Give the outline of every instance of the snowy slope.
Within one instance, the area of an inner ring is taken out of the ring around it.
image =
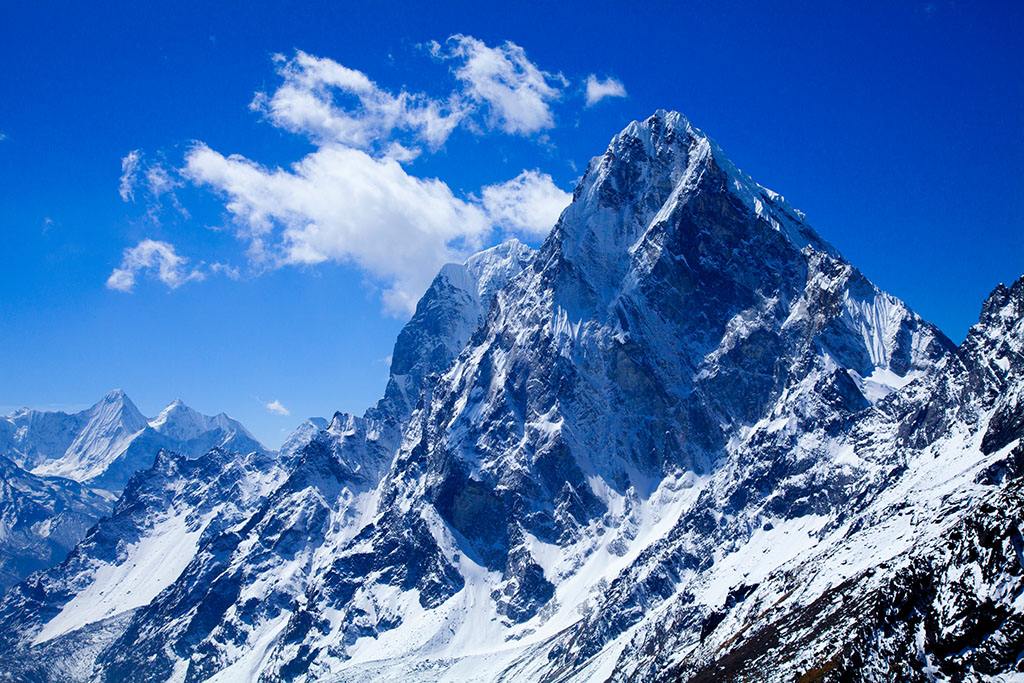
[[[44,572],[37,572],[3,596],[0,632],[6,646],[31,646],[46,652],[56,646],[74,659],[75,646],[62,637],[72,631],[81,635],[75,642],[92,647],[101,639],[108,643],[122,631],[127,617],[174,582],[198,554],[202,539],[244,522],[248,509],[281,482],[275,456],[258,452],[239,454],[216,449],[192,460],[162,450],[151,468],[132,477],[109,517],[101,520],[63,562]],[[30,677],[39,662],[10,661],[4,671]],[[119,630],[109,631],[111,621],[123,625]]]

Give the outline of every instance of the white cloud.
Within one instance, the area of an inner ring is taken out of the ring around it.
[[[141,273],[150,272],[159,280],[172,289],[176,288],[190,281],[204,279],[204,275],[199,269],[188,269],[188,259],[178,255],[172,245],[166,242],[147,239],[134,246],[125,250],[119,267],[113,270],[106,282],[107,288],[130,293],[136,284],[136,279]]]
[[[431,50],[438,57],[464,60],[454,73],[465,85],[467,97],[490,106],[490,125],[512,134],[531,134],[554,126],[554,118],[549,104],[560,97],[560,88],[569,84],[562,75],[543,71],[527,58],[524,48],[509,41],[492,48],[476,38],[460,34],[449,37],[447,51],[435,42]]]
[[[145,177],[148,191],[153,197],[158,199],[163,195],[173,191],[175,189],[182,186],[182,182],[171,175],[163,166],[157,164],[148,167],[145,173]]]
[[[270,267],[291,264],[315,264],[330,260],[354,263],[385,284],[384,301],[389,311],[398,315],[410,312],[440,266],[478,249],[491,226],[482,208],[456,197],[441,180],[413,177],[395,159],[374,158],[363,151],[335,145],[321,147],[288,169],[267,169],[239,155],[227,157],[201,144],[188,153],[184,173],[196,182],[209,185],[226,197],[226,209],[233,215],[241,238],[248,243],[250,259]]]
[[[523,233],[537,237],[543,237],[548,233],[572,198],[571,194],[560,189],[549,175],[536,170],[525,170],[516,177],[506,182],[484,187],[482,191],[483,206],[492,222],[510,231]]]
[[[291,60],[276,54],[275,59],[284,82],[272,95],[258,92],[250,107],[265,114],[274,124],[289,131],[305,134],[323,143],[334,142],[362,149],[372,149],[376,143],[387,140],[395,131],[403,131],[434,149],[443,143],[466,113],[460,106],[457,98],[441,101],[403,91],[394,95],[381,88],[361,72],[344,66],[330,59],[320,58],[298,51]],[[342,102],[357,105],[351,108],[342,107]]]
[[[278,415],[287,416],[291,414],[289,409],[283,405],[280,401],[276,399],[265,404],[265,407],[268,412]]]
[[[141,157],[141,151],[136,149],[129,152],[121,159],[121,174],[119,182],[119,195],[124,202],[134,201],[134,193],[138,178],[138,174]]]
[[[136,149],[131,151],[122,158],[121,163],[122,171],[119,182],[119,195],[124,202],[136,202],[138,190],[146,206],[146,215],[155,224],[160,224],[160,216],[166,201],[186,219],[190,216],[175,194],[175,190],[184,185],[174,170],[169,170],[159,162],[145,163],[141,150]]]
[[[608,77],[604,79],[598,79],[596,75],[592,74],[586,78],[586,106],[590,107],[603,99],[611,97],[627,97],[627,92],[622,82],[612,77]]]
[[[293,58],[274,56],[282,82],[276,90],[258,94],[251,105],[276,126],[309,137],[317,148],[288,167],[268,167],[240,155],[225,155],[200,142],[187,151],[184,168],[163,176],[146,172],[149,193],[158,196],[165,187],[172,195],[179,178],[209,187],[223,198],[238,238],[246,245],[249,261],[260,269],[334,262],[356,265],[381,287],[385,310],[401,316],[412,312],[420,296],[443,263],[462,260],[492,240],[496,228],[536,238],[549,230],[570,198],[545,173],[525,171],[512,180],[483,188],[478,196],[458,196],[441,179],[416,176],[403,165],[443,143],[459,124],[474,125],[470,120],[478,110],[488,114],[492,127],[522,135],[555,125],[548,104],[560,95],[564,78],[540,71],[513,42],[493,48],[470,36],[452,36],[444,48],[434,43],[434,55],[455,61],[459,89],[442,100],[403,91],[396,94],[384,90],[362,73],[331,60],[297,52]],[[238,278],[238,268],[215,263],[207,267],[201,263],[194,274],[217,273]]]

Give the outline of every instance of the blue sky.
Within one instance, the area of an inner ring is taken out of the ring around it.
[[[868,275],[959,340],[975,318],[985,293],[1024,272],[1024,52],[1020,50],[1021,3],[781,3],[752,8],[746,3],[538,3],[528,10],[488,7],[489,3],[141,3],[7,3],[0,11],[0,318],[0,406],[75,407],[87,405],[112,387],[123,387],[149,415],[177,396],[204,412],[228,411],[273,447],[305,416],[362,410],[382,392],[391,345],[415,296],[438,263],[512,233],[537,244],[545,220],[586,164],[625,123],[660,108],[679,109],[720,143],[737,165],[805,211],[818,231]],[[607,96],[588,105],[587,80],[594,75]]]

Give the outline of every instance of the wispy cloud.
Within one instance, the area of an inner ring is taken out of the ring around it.
[[[278,400],[276,399],[265,404],[266,410],[271,413],[282,416],[287,416],[291,414],[291,411]]]
[[[119,181],[119,194],[123,202],[134,203],[138,199],[145,202],[147,218],[156,225],[160,223],[159,218],[165,202],[171,206],[183,217],[188,218],[189,214],[174,192],[185,185],[175,170],[169,169],[158,161],[145,162],[142,150],[136,149],[127,153],[121,160],[121,175]]]
[[[201,270],[189,268],[188,259],[178,255],[173,245],[166,242],[146,238],[133,247],[125,249],[120,266],[114,269],[108,278],[106,284],[109,289],[130,293],[134,288],[138,277],[143,274],[149,274],[170,288],[174,289],[190,281],[202,280],[206,277]]]
[[[589,107],[604,99],[614,97],[619,98],[628,96],[626,90],[621,81],[612,77],[607,77],[603,79],[599,79],[596,75],[592,74],[586,78],[586,89],[585,94],[586,106]]]
[[[129,152],[121,159],[121,173],[118,190],[122,201],[127,202],[134,201],[135,195],[135,189],[138,182],[138,175],[141,156],[141,151],[137,149]]]

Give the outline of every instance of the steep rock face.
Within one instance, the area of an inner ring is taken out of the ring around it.
[[[111,510],[114,501],[73,481],[59,478],[40,477],[25,471],[6,458],[0,457],[0,592],[33,572],[56,564],[80,541],[94,522]]]
[[[449,264],[443,267],[417,305],[414,315],[398,336],[391,359],[390,378],[378,410],[406,418],[415,408],[427,378],[446,370],[482,323],[496,292],[522,271],[535,254],[534,250],[513,238],[473,256],[462,264]]]
[[[1024,617],[1019,607],[1024,591],[1019,525],[1024,512],[1021,493],[1024,458],[1020,429],[1004,431],[1005,415],[1013,414],[1024,379],[1024,307],[1020,307],[1023,277],[1010,288],[1000,286],[987,300],[980,319],[960,348],[919,381],[873,409],[860,414],[844,440],[832,447],[834,467],[866,462],[880,467],[884,477],[865,477],[859,494],[844,505],[790,528],[806,533],[807,550],[767,572],[732,573],[729,594],[710,606],[696,587],[664,609],[657,624],[639,628],[629,640],[617,663],[639,677],[691,680],[759,676],[767,680],[973,680],[1016,670],[1024,641]],[[768,544],[762,529],[754,546],[756,550]],[[994,449],[992,433],[1002,434]]]

